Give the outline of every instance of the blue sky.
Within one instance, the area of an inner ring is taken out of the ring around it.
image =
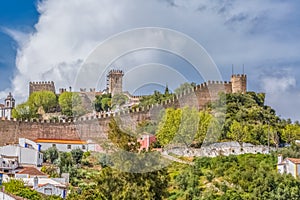
[[[192,38],[204,47],[218,67],[224,80],[229,80],[232,63],[235,67],[235,72],[242,72],[243,63],[248,77],[248,89],[258,92],[267,92],[266,102],[277,110],[278,115],[287,118],[300,119],[300,94],[299,90],[300,64],[300,2],[296,0],[253,0],[249,1],[235,0],[155,0],[151,1],[129,0],[118,1],[114,0],[78,0],[66,1],[56,0],[28,1],[7,0],[0,3],[0,100],[11,90],[20,102],[28,96],[28,81],[52,80],[56,82],[56,87],[67,87],[73,84],[77,73],[81,65],[88,56],[101,42],[115,34],[131,29],[145,27],[159,27],[171,29],[184,33]],[[131,66],[154,62],[173,67],[177,71],[182,74],[188,74],[188,81],[199,83],[204,81],[187,69],[191,66],[183,60],[169,54],[149,51],[133,53],[117,60],[113,64],[127,69]],[[179,82],[168,85],[173,89],[178,86]],[[154,72],[147,77],[156,78],[158,74]],[[169,76],[161,72],[161,76]],[[99,85],[99,89],[103,89],[103,86]]]
[[[37,23],[38,17],[38,13],[36,7],[36,0],[28,0],[24,1],[14,0],[3,0],[0,4],[0,65],[0,78],[1,82],[0,87],[0,91],[10,87],[10,81],[13,77],[13,75],[15,68],[15,63],[16,53],[18,46],[17,42],[5,32],[5,28],[9,28],[18,30],[26,32],[32,32],[34,28],[34,24]]]

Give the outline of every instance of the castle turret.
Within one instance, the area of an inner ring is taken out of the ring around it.
[[[121,70],[111,70],[108,75],[108,92],[112,94],[113,97],[115,94],[119,94],[122,93],[122,79],[124,75],[123,71]]]
[[[55,93],[55,86],[53,81],[49,82],[51,81],[44,81],[40,82],[30,82],[29,85],[29,94],[30,96],[33,92],[42,91],[50,91],[54,93]]]
[[[247,91],[247,76],[244,74],[234,74],[231,76],[232,92],[233,93],[240,93],[245,94]]]

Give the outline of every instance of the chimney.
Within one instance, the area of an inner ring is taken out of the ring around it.
[[[283,158],[282,154],[278,154],[278,164],[282,163],[283,159]]]
[[[33,189],[37,189],[38,187],[38,178],[36,175],[33,179]]]

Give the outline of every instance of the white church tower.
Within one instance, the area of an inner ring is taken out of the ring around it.
[[[5,100],[4,105],[2,104],[0,104],[0,117],[3,118],[3,117],[8,119],[12,118],[12,110],[15,106],[15,100],[10,92],[9,94]]]

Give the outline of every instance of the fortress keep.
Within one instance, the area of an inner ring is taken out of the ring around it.
[[[245,94],[247,90],[247,76],[244,74],[239,74],[235,75],[232,75],[231,77],[231,81],[232,93],[240,93]]]
[[[122,70],[110,70],[108,74],[108,92],[112,94],[113,97],[115,94],[119,94],[123,92],[122,81],[122,77],[123,79],[124,74]]]
[[[42,81],[38,82],[30,82],[29,85],[29,97],[33,92],[44,91],[50,91],[54,93],[55,93],[55,89],[54,82],[52,81]]]

